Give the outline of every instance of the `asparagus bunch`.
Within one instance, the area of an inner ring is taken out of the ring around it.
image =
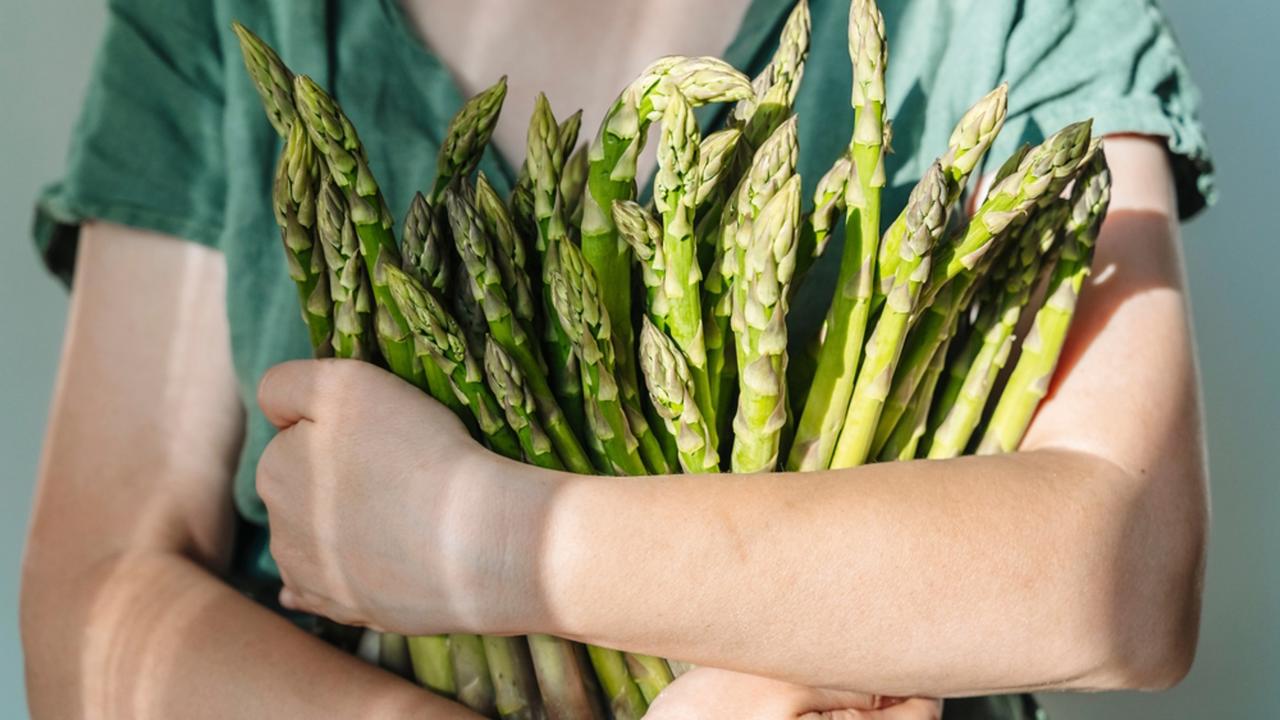
[[[542,96],[534,103],[524,163],[507,199],[499,193],[504,183],[476,171],[506,99],[505,78],[467,101],[448,127],[429,188],[413,196],[396,241],[393,220],[355,129],[336,101],[305,76],[294,74],[262,40],[236,25],[246,67],[283,146],[271,199],[313,354],[380,363],[454,411],[480,442],[497,454],[554,472],[623,475],[775,471],[849,467],[863,462],[1015,451],[1054,374],[1109,199],[1109,172],[1089,122],[1074,124],[1006,160],[973,217],[961,223],[954,210],[1002,128],[1008,105],[1008,86],[998,87],[961,117],[942,156],[922,175],[904,208],[881,234],[888,130],[885,78],[888,58],[883,18],[874,0],[852,0],[849,25],[854,131],[847,148],[815,186],[810,210],[802,208],[795,107],[811,33],[808,4],[801,0],[787,18],[776,53],[754,81],[715,58],[661,57],[621,92],[589,146],[579,148],[580,112],[558,121]],[[452,635],[402,639],[386,635],[379,644],[385,665],[409,664],[420,683],[491,718],[640,718],[683,664],[537,635],[517,639]],[[795,288],[826,248],[843,219],[845,238],[835,291],[816,350],[789,375],[787,318]],[[651,207],[637,202],[637,162],[653,123],[658,123],[658,168]],[[703,136],[692,111],[713,101],[735,103],[724,128]],[[1047,301],[1033,309],[1033,289],[1047,283]],[[1026,339],[1016,337],[1020,319],[1035,313]]]

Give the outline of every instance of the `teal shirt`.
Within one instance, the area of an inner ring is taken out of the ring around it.
[[[227,304],[234,364],[250,420],[233,491],[249,544],[245,570],[271,576],[275,570],[265,549],[266,511],[254,488],[256,461],[274,432],[257,407],[254,390],[263,371],[281,361],[309,356],[309,346],[269,205],[273,166],[280,144],[245,73],[230,23],[239,20],[269,41],[295,70],[307,73],[333,92],[359,129],[392,211],[401,217],[415,191],[428,187],[443,129],[464,98],[447,69],[420,41],[394,0],[330,0],[321,3],[274,0],[110,0],[108,25],[62,181],[44,192],[37,207],[35,237],[51,269],[69,280],[80,222],[94,218],[165,233],[219,249],[227,259]],[[991,156],[996,163],[1025,141],[1035,142],[1069,122],[1093,116],[1100,133],[1138,133],[1166,137],[1176,178],[1181,214],[1189,217],[1213,199],[1212,168],[1197,113],[1199,100],[1169,27],[1151,0],[896,0],[882,3],[889,40],[888,109],[893,121],[893,154],[888,157],[885,222],[896,216],[917,179],[944,147],[962,111],[1003,80],[1011,84],[1009,121]],[[812,49],[797,102],[804,195],[848,144],[852,123],[846,31],[849,0],[812,0]],[[754,0],[724,58],[752,76],[766,66],[791,0]],[[811,336],[822,320],[841,249],[836,242],[812,273],[791,314],[794,336]],[[977,717],[1022,717],[1029,711],[1022,699],[949,704],[948,718],[981,704]],[[514,178],[511,165],[490,150],[481,166],[502,193]],[[705,129],[722,120],[723,108],[701,115]]]

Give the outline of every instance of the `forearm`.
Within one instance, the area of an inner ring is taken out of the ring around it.
[[[174,553],[136,553],[98,564],[73,578],[56,576],[58,566],[45,562],[48,573],[29,569],[24,589],[22,617],[30,708],[34,718],[224,718],[380,718],[391,717],[468,718],[474,716],[395,677],[332,648],[234,590],[199,565]]]
[[[947,696],[1046,687],[1088,688],[1164,685],[1190,608],[1164,606],[1184,601],[1196,579],[1180,548],[1167,546],[1167,527],[1181,524],[1175,508],[1152,502],[1142,483],[1108,463],[1080,453],[1046,451],[944,462],[883,464],[848,471],[744,476],[568,480],[558,495],[543,543],[555,566],[544,568],[554,630],[582,640],[820,686],[905,695]]]

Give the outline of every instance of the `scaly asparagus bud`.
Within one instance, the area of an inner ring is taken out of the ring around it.
[[[1024,219],[1040,202],[1057,196],[1075,175],[1090,146],[1091,120],[1068,126],[1028,153],[1018,168],[991,189],[987,199],[974,215],[964,236],[956,243],[942,248],[934,267],[930,283],[936,289],[961,273],[972,271],[992,246],[995,238],[1016,221]]]
[[[563,465],[556,454],[550,439],[537,418],[537,404],[526,383],[523,374],[507,352],[491,338],[485,338],[485,370],[489,385],[503,410],[508,424],[517,434],[520,439],[526,459],[535,466],[553,469],[563,469]]]
[[[683,354],[673,341],[644,316],[640,342],[640,364],[653,405],[677,440],[681,465],[687,473],[712,473],[718,471],[719,461],[713,430],[703,417],[696,404],[694,383]]]
[[[420,192],[415,194],[406,217],[402,234],[402,269],[424,285],[443,295],[448,292],[450,271],[448,254],[438,212],[430,206],[425,196]]]
[[[527,257],[523,240],[517,232],[505,205],[481,172],[477,178],[473,200],[479,217],[492,242],[492,248],[503,279],[503,284],[516,317],[526,324],[527,330],[532,328],[536,310],[536,302],[525,267]]]
[[[317,207],[317,230],[328,274],[328,282],[332,296],[334,322],[333,345],[334,355],[339,358],[369,360],[372,355],[372,332],[371,319],[373,304],[369,282],[360,254],[358,237],[346,211],[346,202],[342,194],[331,180],[326,180],[319,193]]]
[[[438,155],[436,177],[431,194],[432,204],[439,203],[445,189],[456,180],[468,176],[477,166],[494,130],[505,99],[507,88],[507,79],[504,75],[493,85],[467,100],[449,124]]]
[[[800,198],[800,176],[793,175],[761,211],[755,223],[752,241],[744,254],[737,284],[741,286],[732,319],[741,371],[739,386],[740,394],[738,410],[733,424],[735,435],[731,459],[733,471],[739,473],[767,472],[776,469],[782,428],[786,423],[787,291],[794,270],[798,233]]]
[[[232,27],[238,38],[246,68],[263,103],[269,122],[282,138],[287,137],[296,117],[293,86],[294,75],[271,47],[239,22],[233,22]]]
[[[733,188],[727,186],[728,175],[732,170],[733,159],[742,135],[738,128],[729,128],[711,134],[702,140],[697,152],[698,166],[695,175],[698,179],[697,190],[694,197],[694,206],[699,210],[715,202]]]
[[[647,210],[633,201],[615,201],[613,208],[614,220],[621,238],[630,246],[641,269],[643,281],[648,292],[648,314],[656,322],[665,325],[669,312],[669,306],[664,289],[664,278],[667,266],[662,251],[662,226]]]
[[[753,82],[754,95],[736,104],[733,118],[742,125],[747,125],[766,102],[765,98],[777,89],[770,101],[785,109],[779,120],[784,119],[793,105],[800,85],[809,48],[811,24],[811,17],[807,0],[800,0],[793,9],[784,26],[779,39],[779,45],[766,69]],[[759,140],[769,135],[774,128],[763,128]]]
[[[273,190],[273,208],[281,233],[289,275],[297,287],[303,319],[308,328],[313,354],[318,358],[332,355],[332,305],[323,253],[317,242],[316,213],[316,198],[321,178],[319,165],[310,142],[300,124],[295,123],[288,133],[288,138],[278,164]]]

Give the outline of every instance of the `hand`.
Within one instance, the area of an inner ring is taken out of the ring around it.
[[[940,720],[942,701],[929,699],[903,700],[859,693],[811,688],[780,681],[712,668],[697,668],[681,677],[659,695],[646,715],[646,720],[721,720],[727,718],[738,720]]]
[[[270,515],[271,549],[285,583],[280,602],[287,607],[323,615],[342,623],[411,634],[453,631],[490,632],[507,620],[497,608],[527,605],[529,583],[521,581],[536,564],[515,551],[535,545],[520,539],[513,513],[527,518],[537,507],[537,482],[515,482],[514,465],[482,449],[450,411],[407,383],[373,365],[352,361],[293,361],[272,368],[262,379],[258,400],[267,418],[281,430],[264,451],[258,466],[257,487]]]

